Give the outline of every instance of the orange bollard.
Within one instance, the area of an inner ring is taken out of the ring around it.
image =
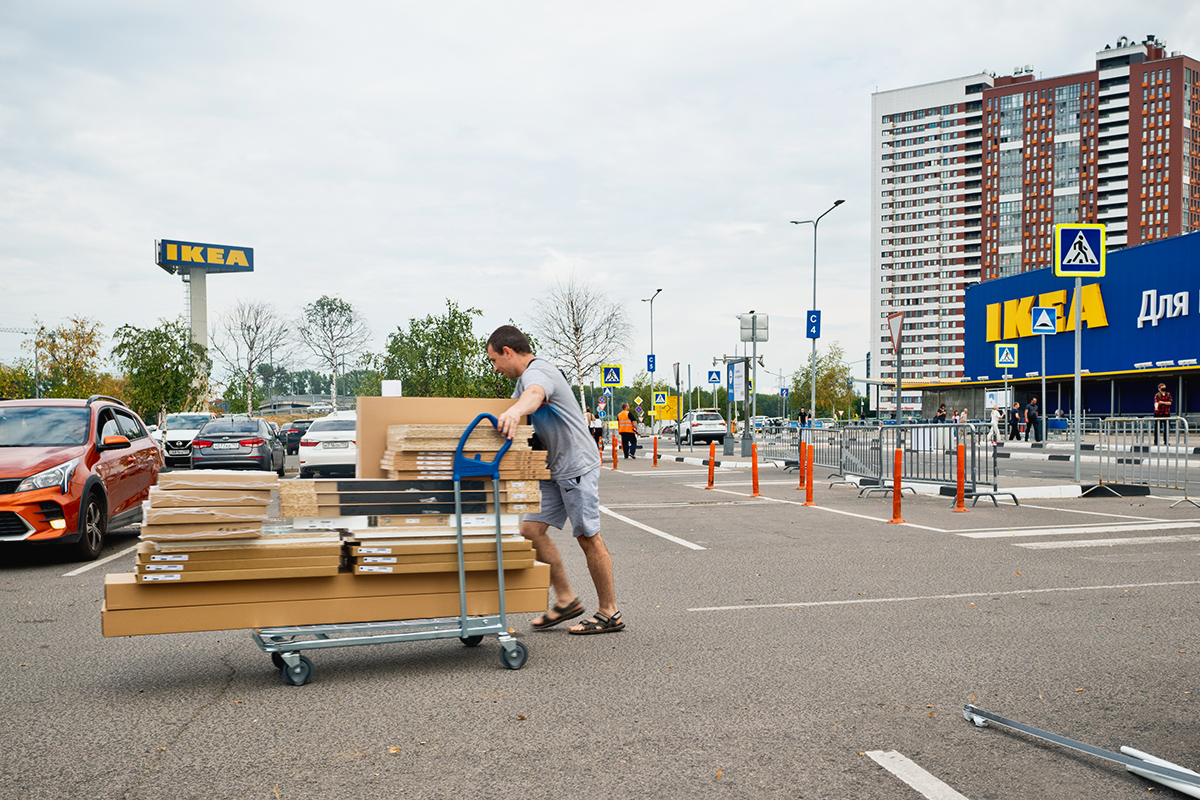
[[[614,433],[612,437],[612,459],[613,463],[612,467],[613,471],[618,469],[618,458],[617,454],[618,446],[618,436]]]
[[[966,513],[970,512],[965,507],[965,445],[960,443],[957,448],[957,480],[956,503],[954,510],[957,513]]]
[[[752,442],[752,493],[751,497],[761,497],[759,490],[759,479],[757,455],[757,444]]]
[[[598,442],[600,461],[601,466],[603,465],[604,445],[601,437]]]
[[[658,464],[658,437],[656,434],[653,438],[653,455],[652,466],[657,468]]]
[[[894,455],[893,508],[893,518],[887,522],[890,524],[903,524],[904,520],[900,517],[901,511],[901,482],[902,462],[903,454],[901,449],[897,448]]]
[[[802,440],[799,444],[799,462],[798,466],[799,480],[797,491],[804,491],[806,482],[806,457],[807,443]]]
[[[807,506],[817,506],[813,499],[813,487],[815,482],[814,475],[814,460],[815,448],[807,448],[807,467],[806,492],[806,502],[802,505]]]
[[[710,441],[710,447],[708,463],[709,470],[708,473],[708,485],[704,488],[709,489],[713,489],[714,485],[715,461],[715,441]]]

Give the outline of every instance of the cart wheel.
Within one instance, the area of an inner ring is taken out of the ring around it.
[[[483,640],[483,635],[471,635],[473,636],[460,637],[460,641],[467,647],[477,647]]]
[[[285,681],[290,685],[297,686],[301,686],[307,683],[311,678],[313,671],[313,667],[311,662],[306,656],[299,656],[299,663],[293,667],[285,667],[283,674]]]
[[[269,654],[273,664],[277,669],[282,670],[286,668],[286,663],[278,652],[273,652]]]
[[[511,650],[507,647],[502,648],[500,656],[504,666],[512,670],[518,670],[526,663],[528,656],[528,650],[524,643],[518,641],[513,643]]]

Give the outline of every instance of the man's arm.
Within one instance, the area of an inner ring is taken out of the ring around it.
[[[533,384],[526,389],[507,410],[498,416],[498,428],[507,438],[512,439],[516,429],[520,423],[521,417],[531,414],[539,409],[543,404],[546,398],[545,390],[539,385]]]

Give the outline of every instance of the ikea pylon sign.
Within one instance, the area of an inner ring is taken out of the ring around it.
[[[1131,372],[1151,364],[1158,368],[1195,366],[1200,356],[1200,316],[1190,311],[1200,300],[1200,232],[1108,253],[1105,277],[1082,279],[1080,315],[1083,368],[1091,373]],[[1001,378],[1001,371],[994,366],[995,344],[1008,342],[1018,347],[1018,362],[1032,370],[1040,368],[1040,341],[1033,329],[1032,308],[1055,307],[1057,312],[1056,333],[1046,335],[1046,374],[1061,377],[1074,373],[1074,280],[1055,276],[1052,269],[1048,268],[970,286],[966,292],[964,374],[971,381],[986,375],[990,381]]]
[[[202,269],[208,273],[229,272],[253,272],[253,249],[248,247],[201,243],[162,239],[155,242],[156,263],[170,273],[189,271],[193,269]]]

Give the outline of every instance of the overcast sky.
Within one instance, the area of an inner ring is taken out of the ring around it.
[[[210,321],[239,298],[268,300],[289,317],[325,293],[356,305],[372,326],[376,352],[399,324],[443,310],[446,298],[484,312],[475,332],[482,336],[507,320],[528,321],[532,300],[572,273],[624,301],[636,334],[620,362],[641,371],[650,347],[649,297],[654,293],[654,337],[660,376],[677,360],[701,383],[712,359],[739,347],[736,314],[752,309],[770,314],[770,342],[759,346],[769,370],[791,373],[810,349],[799,325],[812,293],[812,228],[787,224],[847,201],[820,224],[817,306],[824,312],[823,346],[838,340],[854,362],[867,352],[871,92],[1029,64],[1043,76],[1092,69],[1095,51],[1123,36],[1158,35],[1169,49],[1200,57],[1200,5],[1189,2],[779,2],[235,2],[9,2],[0,3],[0,327],[58,326],[74,315],[98,320],[107,335],[124,323],[145,327],[185,312],[183,285],[152,262],[155,238],[253,246],[255,274],[209,277]],[[0,332],[0,362],[21,357],[23,336]],[[759,374],[764,391],[778,381]]]

